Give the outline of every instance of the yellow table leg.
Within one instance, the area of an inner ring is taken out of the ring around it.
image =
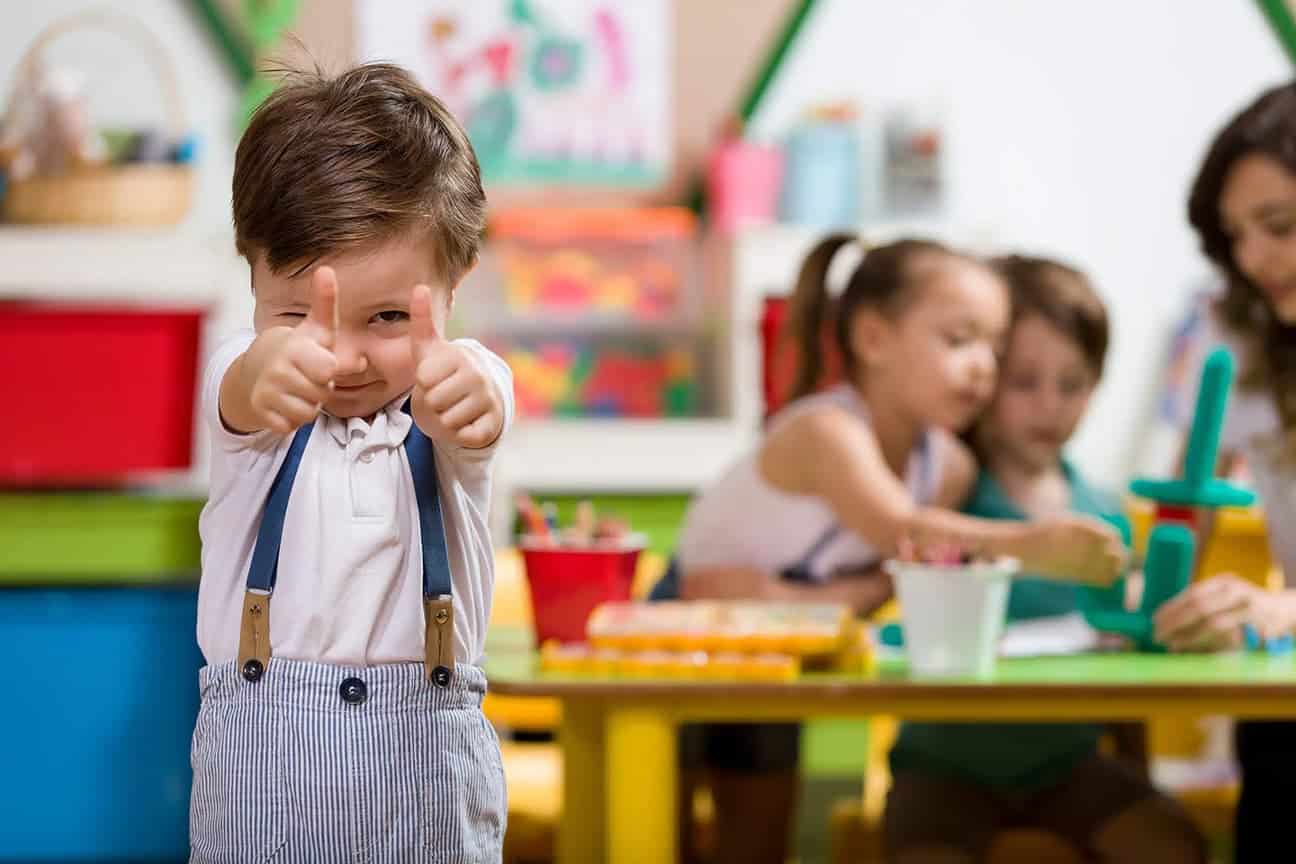
[[[678,759],[677,754],[676,723],[666,713],[659,710],[609,707],[606,724],[607,767],[607,854],[605,860],[610,864],[673,864],[676,860]]]
[[[563,703],[559,739],[563,756],[563,806],[557,841],[557,864],[586,864],[604,859],[605,844],[605,781],[604,718],[601,703],[570,700]]]

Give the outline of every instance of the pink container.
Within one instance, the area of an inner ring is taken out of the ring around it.
[[[709,156],[707,169],[708,201],[707,205],[711,226],[723,233],[731,233],[743,227],[770,223],[776,220],[783,169],[782,151],[775,147],[756,144],[738,139],[728,139],[713,149]]]

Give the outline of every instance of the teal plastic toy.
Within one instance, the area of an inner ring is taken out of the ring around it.
[[[1144,478],[1136,479],[1129,488],[1136,495],[1163,504],[1182,507],[1211,508],[1226,506],[1247,506],[1254,502],[1255,493],[1213,476],[1218,457],[1219,442],[1234,371],[1234,362],[1227,350],[1220,348],[1212,352],[1205,361],[1188,444],[1183,463],[1182,479],[1161,480]]]
[[[1153,617],[1161,605],[1186,588],[1191,578],[1194,563],[1196,542],[1191,530],[1182,524],[1167,523],[1156,526],[1151,533],[1144,567],[1145,585],[1139,609],[1131,611],[1123,608],[1123,584],[1119,595],[1114,594],[1115,589],[1088,589],[1084,613],[1089,623],[1097,629],[1128,636],[1142,652],[1165,650],[1154,639]]]
[[[1130,485],[1131,493],[1156,502],[1158,507],[1144,564],[1144,591],[1138,611],[1124,609],[1124,580],[1109,589],[1085,589],[1083,603],[1086,618],[1094,628],[1128,636],[1141,651],[1165,650],[1153,638],[1153,617],[1160,606],[1186,588],[1194,570],[1197,545],[1195,535],[1184,521],[1193,521],[1193,512],[1225,506],[1248,506],[1255,500],[1255,493],[1214,476],[1222,427],[1234,373],[1234,361],[1225,348],[1213,350],[1204,363],[1181,479],[1162,480],[1139,478]],[[1122,527],[1128,542],[1128,523]],[[1182,510],[1188,509],[1188,520],[1184,520]]]

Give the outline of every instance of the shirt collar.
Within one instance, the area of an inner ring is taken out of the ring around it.
[[[413,422],[411,415],[401,409],[410,395],[406,393],[388,403],[375,414],[371,422],[359,417],[340,418],[321,410],[320,419],[329,435],[341,446],[346,447],[357,437],[370,446],[388,446],[394,448],[401,446],[409,432]]]

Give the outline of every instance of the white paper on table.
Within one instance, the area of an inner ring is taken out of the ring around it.
[[[1064,615],[1012,622],[1006,625],[1000,644],[999,656],[1004,657],[1014,657],[1055,656],[1085,653],[1098,650],[1101,645],[1101,633],[1089,625],[1082,613],[1077,612]]]
[[[1073,655],[1097,651],[1104,647],[1102,634],[1090,626],[1080,612],[1014,622],[1006,625],[1000,641],[999,657],[1014,658]],[[874,627],[871,634],[872,647],[876,657],[882,660],[904,659],[904,648],[882,644],[877,635],[878,628]]]

